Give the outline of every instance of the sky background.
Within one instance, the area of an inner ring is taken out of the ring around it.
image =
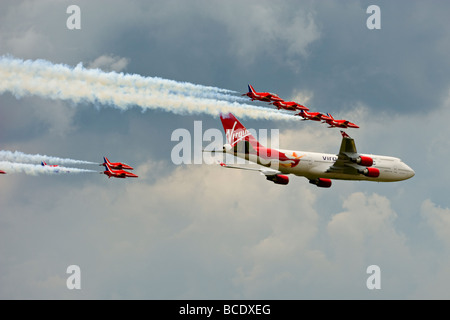
[[[355,140],[358,152],[399,157],[417,172],[412,179],[394,183],[335,181],[330,189],[317,188],[302,177],[291,177],[289,186],[271,184],[257,173],[224,169],[215,165],[173,165],[170,155],[177,142],[171,141],[172,132],[181,127],[193,133],[194,121],[202,121],[203,129],[223,129],[217,115],[174,113],[161,109],[144,111],[136,106],[124,112],[112,106],[47,99],[35,96],[16,97],[8,91],[0,95],[0,150],[18,151],[101,163],[102,156],[134,166],[138,179],[108,179],[101,174],[47,175],[8,174],[0,176],[0,299],[450,299],[450,205],[448,185],[450,171],[446,169],[450,147],[448,119],[450,115],[450,34],[448,1],[177,1],[27,1],[7,0],[0,3],[0,54],[22,59],[42,59],[74,66],[81,62],[86,67],[211,86],[245,93],[250,82],[259,91],[275,92],[283,98],[305,104],[313,111],[331,112],[336,118],[348,118],[361,128],[346,130]],[[340,131],[314,122],[241,119],[247,128],[280,130],[280,147],[284,149],[338,153],[341,140]],[[66,8],[73,3],[81,8],[81,30],[68,30]],[[67,267],[74,264],[81,268],[81,290],[66,289]],[[366,7],[374,4],[381,8],[381,30],[368,30]],[[381,270],[381,290],[368,290],[366,268],[377,264]],[[101,171],[99,166],[86,164],[83,168]]]

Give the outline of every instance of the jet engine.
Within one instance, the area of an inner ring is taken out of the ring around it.
[[[352,161],[362,166],[369,167],[373,165],[373,159],[369,157],[365,156],[360,156],[358,157],[352,160]]]
[[[327,188],[331,187],[332,183],[331,179],[321,178],[316,178],[318,179],[310,180],[308,181],[312,184],[314,184],[318,187]]]
[[[274,175],[266,176],[267,180],[269,180],[275,183],[276,184],[287,185],[289,182],[289,177],[285,175],[277,174],[278,175]]]
[[[380,174],[380,172],[378,168],[365,168],[365,169],[360,171],[360,173],[361,173],[368,177],[378,177]]]

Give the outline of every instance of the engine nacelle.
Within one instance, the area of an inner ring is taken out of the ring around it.
[[[227,153],[228,152],[231,150],[232,150],[232,146],[230,144],[226,144],[224,145],[223,146],[223,152]]]
[[[332,183],[331,179],[322,178],[318,178],[314,180],[310,180],[308,181],[312,184],[314,184],[318,187],[327,188],[331,187]]]
[[[369,167],[373,165],[373,159],[369,157],[365,156],[359,156],[358,158],[354,159],[352,159],[352,161],[362,166]]]
[[[267,180],[269,180],[275,183],[276,184],[287,185],[289,182],[289,177],[285,175],[278,174],[276,175],[270,176],[266,176]]]
[[[361,173],[368,177],[375,177],[375,178],[379,176],[380,174],[380,172],[378,168],[367,168],[363,170],[362,171]]]

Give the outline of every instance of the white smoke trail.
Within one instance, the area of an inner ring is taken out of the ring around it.
[[[3,56],[0,59],[0,93],[11,92],[18,98],[28,95],[37,95],[45,98],[67,100],[77,103],[84,102],[105,105],[112,105],[124,110],[134,106],[140,106],[143,110],[150,109],[161,109],[179,114],[192,113],[205,113],[215,116],[222,112],[233,112],[236,116],[258,119],[285,120],[299,120],[290,114],[281,113],[273,109],[238,103],[241,98],[233,95],[234,91],[153,77],[144,77],[134,74],[133,75],[113,72],[104,72],[98,69],[86,69],[80,64],[73,68],[66,65],[56,64],[43,60],[24,60]]]
[[[29,175],[48,174],[76,173],[95,173],[99,171],[76,168],[60,167],[61,166],[56,167],[52,167],[33,164],[17,163],[10,162],[6,161],[0,161],[0,170],[4,170],[7,174],[12,173],[24,173]]]
[[[53,164],[57,163],[58,164],[97,164],[94,162],[92,162],[67,158],[62,158],[44,155],[36,154],[32,155],[17,151],[13,152],[10,151],[0,150],[0,161],[5,161],[27,163],[39,163],[43,161]]]

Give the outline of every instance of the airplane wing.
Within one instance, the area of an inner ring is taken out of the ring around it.
[[[340,149],[337,160],[333,164],[327,171],[328,172],[338,173],[353,174],[357,175],[365,168],[364,163],[371,167],[372,163],[367,163],[372,161],[372,159],[365,157],[361,158],[357,152],[355,144],[354,139],[347,134],[343,131],[341,131],[342,136],[342,140]]]
[[[268,168],[254,168],[238,166],[230,165],[224,163],[219,161],[219,163],[222,167],[227,168],[238,169],[254,171],[257,171],[266,176],[274,176],[278,174],[282,174],[280,173],[282,172]]]
[[[132,173],[128,172],[127,171],[126,177],[130,177],[137,178],[138,176]]]
[[[289,183],[289,177],[285,175],[281,174],[281,172],[279,171],[268,168],[253,168],[237,166],[232,165],[228,165],[222,162],[218,161],[221,166],[227,168],[240,169],[254,171],[258,171],[265,176],[267,180],[274,182],[275,184],[286,185]]]

